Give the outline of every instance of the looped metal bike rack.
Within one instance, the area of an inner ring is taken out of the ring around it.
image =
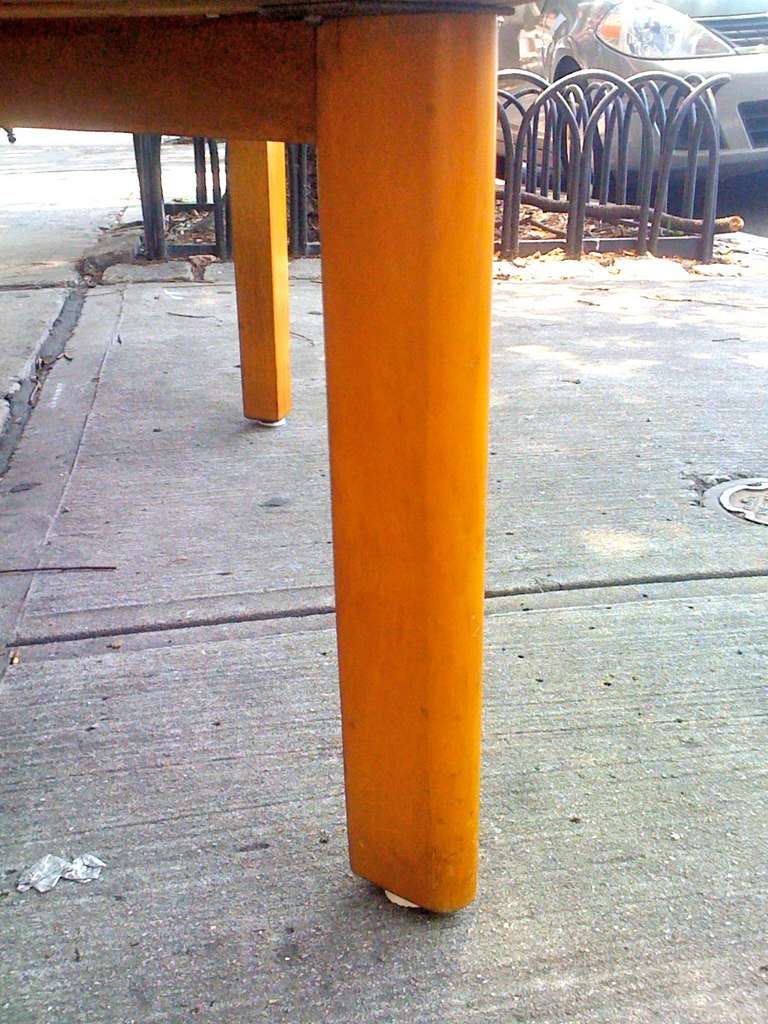
[[[288,210],[289,232],[289,252],[291,256],[305,256],[318,255],[320,251],[320,242],[311,238],[310,219],[312,200],[316,200],[316,187],[313,181],[313,172],[315,164],[315,148],[307,144],[288,144],[287,150],[288,184],[289,205]]]
[[[162,186],[161,151],[162,136],[153,134],[135,134],[133,138],[142,209],[143,231],[143,255],[150,260],[165,260],[169,257],[182,257],[200,254],[211,254],[223,259],[229,258],[232,252],[231,229],[228,195],[222,192],[220,159],[217,140],[210,138],[193,138],[193,147],[196,184],[196,202],[164,202]],[[165,216],[192,211],[205,212],[212,211],[214,223],[214,242],[173,243],[166,239]],[[210,161],[212,202],[208,202],[207,183],[206,150]]]
[[[140,188],[144,234],[143,255],[150,260],[165,260],[170,257],[200,254],[214,254],[222,259],[232,257],[231,219],[228,192],[222,192],[218,145],[215,139],[194,138],[195,202],[165,202],[163,198],[161,163],[161,135],[134,135],[134,147]],[[289,144],[287,148],[289,236],[289,251],[292,256],[317,255],[320,249],[319,242],[310,238],[312,201],[316,194],[314,179],[314,148],[306,144]],[[215,242],[211,243],[174,243],[166,240],[165,216],[190,211],[213,212]],[[207,159],[211,166],[211,202],[208,198]]]
[[[499,188],[502,210],[499,251],[508,258],[563,246],[570,258],[578,259],[586,250],[633,250],[640,254],[672,254],[710,259],[713,251],[720,155],[720,133],[715,102],[716,93],[731,77],[727,75],[681,77],[668,72],[646,72],[624,79],[608,71],[579,70],[553,83],[525,70],[500,71],[497,110],[504,160],[504,179]],[[565,239],[520,239],[522,205],[537,207],[542,211],[568,214]],[[628,228],[627,237],[584,237],[587,218],[612,221]],[[680,209],[674,212],[669,209],[671,174],[682,170],[685,182]],[[694,218],[698,199],[701,207],[700,217]]]

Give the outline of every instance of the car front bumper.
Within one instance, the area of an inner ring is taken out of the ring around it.
[[[596,50],[588,66],[601,67],[625,77],[648,71],[653,72],[666,71],[684,77],[694,74],[709,77],[723,73],[729,74],[732,79],[717,92],[717,106],[721,129],[721,176],[739,174],[768,169],[768,53],[748,54],[703,59],[650,61],[627,57],[605,46],[595,39]],[[684,166],[686,160],[681,156],[674,164]]]

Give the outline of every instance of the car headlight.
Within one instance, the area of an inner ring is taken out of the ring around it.
[[[649,0],[638,2],[627,1],[611,9],[597,26],[596,35],[605,44],[627,55],[645,59],[679,59],[728,55],[735,52],[729,44],[699,23],[667,5]]]

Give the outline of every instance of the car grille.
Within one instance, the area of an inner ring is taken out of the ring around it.
[[[745,102],[739,105],[739,111],[751,143],[754,148],[768,148],[768,100]]]
[[[768,47],[768,13],[762,15],[699,19],[701,24],[723,37],[738,50],[747,52],[762,49]]]

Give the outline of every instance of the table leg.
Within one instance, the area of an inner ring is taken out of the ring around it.
[[[228,172],[230,188],[239,328],[244,416],[266,423],[280,422],[291,408],[285,156],[283,143],[233,140],[229,144]]]
[[[399,896],[435,911],[453,911],[472,900],[476,885],[491,265],[494,197],[495,15],[481,14],[352,17],[322,24],[318,41],[318,142],[338,633],[350,858],[354,871]]]

